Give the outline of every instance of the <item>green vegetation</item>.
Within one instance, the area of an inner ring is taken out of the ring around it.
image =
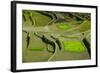
[[[70,27],[68,24],[64,23],[58,23],[57,26],[59,29],[69,29]]]
[[[79,60],[90,59],[90,57],[86,47],[83,42],[83,38],[87,38],[85,39],[88,40],[89,44],[91,43],[91,24],[91,15],[90,13],[86,13],[68,12],[61,12],[43,11],[25,10],[23,10],[22,13],[22,26],[23,24],[22,31],[22,59],[24,63],[31,62],[39,62],[56,61],[73,60]]]
[[[36,26],[43,26],[47,24],[51,19],[48,17],[36,12],[32,12],[33,16],[33,19],[37,20],[36,21]]]
[[[31,25],[32,23],[29,17],[31,15],[32,17],[31,18],[33,19],[31,20],[35,22],[36,23],[32,25],[39,26],[43,26],[47,24],[51,19],[50,18],[39,13],[35,11],[34,12],[28,11],[32,13],[30,14],[25,13],[27,14],[25,14],[27,20],[25,26],[33,26]]]
[[[87,20],[83,22],[78,28],[79,30],[83,32],[89,30],[91,28],[90,21],[87,21]]]
[[[85,51],[85,47],[83,45],[80,41],[68,41],[64,42],[64,47],[65,51],[74,52],[84,52]]]

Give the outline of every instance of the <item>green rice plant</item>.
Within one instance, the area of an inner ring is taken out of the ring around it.
[[[64,47],[65,51],[72,52],[84,52],[85,51],[85,47],[83,45],[80,41],[68,41],[64,42]]]
[[[59,29],[69,29],[70,27],[68,24],[64,23],[58,23],[57,26]]]

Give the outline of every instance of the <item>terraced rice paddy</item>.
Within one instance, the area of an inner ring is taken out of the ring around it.
[[[67,41],[63,43],[65,44],[64,45],[65,49],[64,47],[65,51],[74,52],[84,52],[86,50],[83,44],[79,41]]]
[[[22,23],[23,27],[22,28],[22,59],[24,63],[35,62],[42,62],[53,61],[76,60],[82,60],[89,59],[91,58],[90,51],[91,53],[91,47],[89,46],[90,48],[87,48],[87,45],[84,43],[86,43],[90,44],[91,38],[90,40],[91,34],[90,36],[91,24],[91,17],[89,13],[81,13],[63,12],[55,12],[41,11],[27,10],[23,10],[22,13],[22,19],[23,17]]]
[[[57,26],[59,29],[65,29],[65,30],[70,28],[70,26],[68,24],[64,23],[58,23]]]

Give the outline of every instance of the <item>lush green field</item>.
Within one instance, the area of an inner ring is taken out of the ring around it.
[[[64,23],[58,23],[57,26],[58,28],[63,30],[64,28],[65,30],[70,28],[70,26],[68,24]]]
[[[64,43],[64,47],[65,51],[74,52],[84,52],[86,50],[83,44],[79,41],[67,41],[65,42]]]

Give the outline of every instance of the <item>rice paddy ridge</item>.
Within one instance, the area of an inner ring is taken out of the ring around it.
[[[48,60],[48,61],[52,61],[53,57],[54,57],[60,53],[61,51],[60,49],[59,51],[58,43],[57,45],[56,41],[54,41],[56,46],[55,51],[53,54],[54,55],[51,55],[49,59]],[[53,39],[52,38],[52,40],[53,40]]]

